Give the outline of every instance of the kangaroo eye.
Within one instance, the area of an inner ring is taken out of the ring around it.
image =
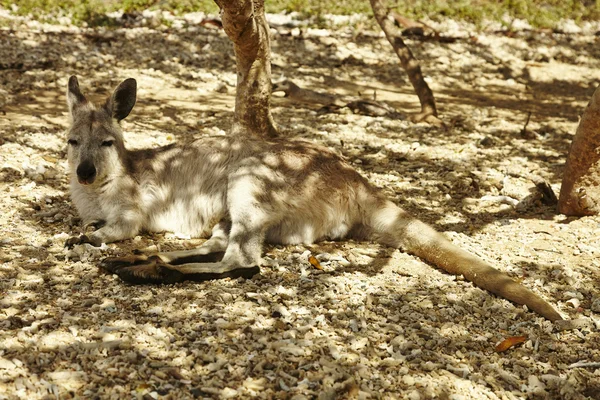
[[[111,147],[113,145],[114,141],[112,140],[107,140],[103,141],[101,145],[104,147]]]
[[[78,144],[77,140],[71,139],[69,139],[68,142],[68,144],[74,146],[78,145]]]

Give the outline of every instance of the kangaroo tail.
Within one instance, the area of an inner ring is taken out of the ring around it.
[[[393,247],[400,248],[433,264],[452,274],[461,275],[478,287],[486,290],[515,303],[525,305],[530,309],[551,321],[562,320],[561,316],[550,304],[503,273],[484,261],[453,244],[441,234],[426,224],[411,216],[406,212],[391,202],[386,200],[382,205],[381,201],[368,218],[367,224],[374,232],[380,242]]]

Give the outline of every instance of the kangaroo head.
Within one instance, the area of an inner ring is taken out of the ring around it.
[[[97,182],[101,182],[112,175],[121,173],[123,166],[122,160],[125,152],[122,130],[119,125],[120,121],[128,116],[136,101],[136,81],[130,78],[122,82],[108,99],[103,106],[97,107],[87,100],[80,90],[78,81],[75,76],[71,76],[68,83],[67,96],[67,102],[72,120],[71,126],[68,132],[68,158],[72,179],[76,176],[79,183],[83,185],[91,185]]]

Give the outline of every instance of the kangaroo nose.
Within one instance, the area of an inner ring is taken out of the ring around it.
[[[95,179],[96,175],[96,169],[93,163],[89,161],[83,161],[78,167],[76,171],[79,183],[83,185],[88,185],[93,183]]]

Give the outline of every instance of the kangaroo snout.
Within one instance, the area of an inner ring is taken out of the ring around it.
[[[94,164],[90,161],[86,160],[81,163],[77,168],[76,173],[78,178],[78,182],[83,185],[87,185],[92,184],[95,180],[97,172]]]

